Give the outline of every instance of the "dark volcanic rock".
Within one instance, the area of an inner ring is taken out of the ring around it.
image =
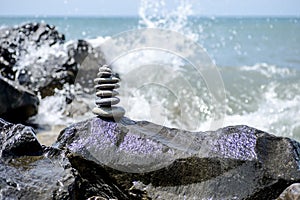
[[[13,80],[15,75],[15,74],[11,66],[13,66],[16,62],[17,57],[15,54],[15,50],[11,48],[5,48],[1,46],[0,47],[0,69],[1,75],[8,78]]]
[[[84,159],[79,156],[57,149],[49,147],[42,147],[37,140],[33,128],[18,124],[14,125],[0,119],[0,144],[1,148],[0,165],[0,199],[55,199],[59,200],[64,199],[87,199],[91,197],[96,197],[104,199],[132,199],[129,194],[124,193],[110,176],[104,172],[102,167],[90,161],[86,161],[82,166],[80,161]],[[72,165],[76,166],[77,169],[73,168]],[[88,163],[88,166],[83,165]]]
[[[73,154],[68,154],[68,158],[73,168],[77,170],[81,177],[83,181],[80,181],[80,185],[81,197],[80,199],[86,199],[90,197],[96,196],[101,197],[104,199],[109,199],[132,200],[139,199],[141,198],[136,198],[121,189],[116,182],[103,167],[99,165],[92,161],[88,161],[80,156]]]
[[[22,85],[35,92],[40,92],[42,97],[48,96],[53,94],[55,88],[61,89],[65,83],[73,83],[75,79],[78,69],[78,65],[73,57],[68,56],[67,50],[63,45],[65,40],[64,35],[60,34],[55,28],[56,27],[47,24],[39,23],[29,23],[18,27],[0,29],[0,74],[8,79],[17,81]]]
[[[19,124],[14,125],[5,121],[0,118],[1,144],[0,156],[3,157],[9,157],[32,155],[41,155],[42,151],[42,148],[37,139],[34,131],[31,127],[27,127],[23,125]]]
[[[12,159],[0,159],[0,199],[5,199],[76,199],[80,194],[77,188],[76,182],[79,177],[76,171],[70,165],[67,159],[61,155],[53,155],[49,158],[46,154],[48,150],[44,150],[45,155],[37,156],[23,156]]]
[[[73,84],[77,75],[79,67],[81,68],[77,81],[85,88],[94,88],[89,80],[93,79],[97,72],[98,66],[104,64],[103,54],[98,49],[94,49],[87,41],[83,40],[73,41],[66,43],[64,35],[59,33],[54,26],[42,23],[29,23],[19,26],[4,28],[0,28],[0,74],[4,77],[17,82],[35,93],[40,93],[42,98],[53,95],[56,89],[62,89],[65,83]]]
[[[11,54],[15,51],[15,54],[18,56],[28,53],[29,50],[31,50],[31,46],[35,47],[39,47],[44,45],[51,46],[57,43],[61,44],[65,41],[65,37],[56,30],[54,26],[42,23],[27,23],[20,26],[8,27],[0,29],[0,36],[1,46],[6,49],[10,49]]]
[[[16,83],[5,78],[3,78],[0,74],[0,117],[4,118],[10,121],[21,121],[25,120],[29,117],[34,115],[37,113],[38,109],[39,100],[38,97],[28,90]]]
[[[56,43],[64,43],[64,35],[58,33],[54,26],[49,25],[41,23],[28,23],[23,25],[10,28],[4,28],[0,29],[0,71],[2,75],[13,80],[16,74],[16,70],[12,69],[12,68],[16,63],[19,58],[23,56],[41,46],[45,45],[50,46]]]
[[[93,53],[93,49],[91,45],[87,42],[84,40],[79,40],[77,41],[72,43],[67,46],[68,52],[69,57],[72,57],[75,61],[76,63],[81,64],[89,54]]]
[[[82,40],[78,40],[77,42],[72,43],[68,45],[68,52],[69,56],[73,57],[76,62],[81,64],[80,65],[80,69],[77,74],[76,81],[76,83],[78,83],[84,88],[85,92],[92,93],[94,94],[95,90],[94,89],[94,85],[93,81],[90,81],[95,79],[98,72],[100,66],[104,65],[106,62],[105,57],[103,53],[99,48],[95,49],[88,43],[86,41]]]
[[[251,127],[241,126],[228,127],[210,132],[191,132],[163,127],[147,122],[134,122],[125,118],[119,123],[101,120],[100,118],[94,118],[75,124],[62,131],[55,146],[62,149],[81,155],[80,159],[73,157],[70,161],[77,170],[84,166],[85,171],[89,171],[90,162],[97,163],[103,174],[108,174],[123,188],[131,194],[139,198],[143,195],[153,199],[275,199],[289,185],[300,180],[300,157],[300,144],[290,139],[274,136]]]
[[[69,83],[74,83],[76,76],[78,68],[77,64],[73,59],[68,57],[67,54],[62,46],[56,46],[50,48],[40,49],[38,50],[42,52],[35,52],[28,56],[31,59],[27,60],[20,60],[21,69],[17,74],[17,80],[23,85],[35,92],[40,92],[42,98],[53,95],[56,89],[62,89],[64,84]],[[44,50],[48,53],[43,53]]]
[[[37,95],[39,94],[42,98],[53,95],[57,89],[67,88],[69,84],[73,84],[76,80],[88,93],[94,92],[92,79],[94,79],[98,70],[98,66],[105,62],[102,56],[101,52],[97,52],[87,41],[83,40],[73,41],[65,43],[65,37],[56,30],[54,26],[42,23],[29,23],[21,26],[9,27],[0,29],[0,76],[12,81],[11,85],[17,86],[20,85],[24,86],[20,90],[26,89]],[[0,95],[0,116],[8,120],[16,122],[20,122],[37,113],[37,109],[34,107],[29,109],[29,104],[16,111],[24,101],[19,102],[11,101],[10,93],[1,92]],[[67,104],[72,103],[73,98],[69,98],[72,94],[66,97]],[[81,69],[79,74],[78,72],[79,66]]]

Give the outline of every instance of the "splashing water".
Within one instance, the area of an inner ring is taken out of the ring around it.
[[[193,14],[192,5],[191,0],[185,0],[168,2],[164,0],[153,1],[149,0],[142,0],[140,5],[139,12],[139,18],[140,16],[139,25],[140,28],[157,28],[166,29],[178,32],[184,35],[190,39],[196,41],[198,40],[198,35],[192,31],[191,26],[192,28],[193,23],[187,19]],[[166,4],[175,6],[170,8]]]
[[[195,131],[200,129],[199,122],[194,122],[201,120],[211,120],[215,108],[211,101],[211,96],[203,79],[197,75],[197,73],[189,63],[176,55],[165,51],[151,50],[140,50],[140,51],[126,55],[126,57],[121,58],[114,63],[113,68],[124,78],[121,89],[121,95],[122,99],[121,104],[127,111],[127,116],[136,120],[146,120],[172,127]],[[157,1],[143,0],[140,5],[139,14],[140,18],[138,28],[155,28],[171,30],[179,33],[185,36],[187,40],[196,41],[200,38],[191,28],[193,24],[188,18],[193,14],[192,7],[192,3],[188,0],[172,2],[168,2],[164,0]],[[162,42],[170,42],[180,46],[182,41],[176,41],[176,39],[171,41],[159,41]],[[174,93],[171,88],[176,88],[177,92]],[[135,73],[127,73],[133,71]]]
[[[127,29],[157,28],[173,30],[184,35],[189,39],[201,43],[215,59],[217,63],[222,63],[220,70],[226,90],[226,114],[223,126],[231,125],[244,124],[252,126],[277,135],[292,137],[298,140],[300,139],[300,123],[299,119],[300,101],[300,67],[299,54],[300,28],[298,19],[284,20],[268,19],[203,19],[191,20],[193,12],[192,2],[187,0],[171,2],[171,7],[168,0],[151,1],[147,0],[142,0],[139,9],[139,19],[135,21],[136,25]],[[122,80],[121,85],[121,103],[127,110],[126,116],[134,119],[151,121],[168,126],[192,130],[196,127],[200,130],[208,130],[214,106],[210,100],[210,94],[203,79],[199,79],[192,73],[190,64],[174,54],[145,50],[140,52],[129,54],[114,63],[114,70],[120,74]],[[61,123],[72,123],[76,119],[71,116],[65,116],[67,104],[63,103],[64,95],[58,93],[54,96],[41,100],[40,112],[47,113],[53,113],[52,119],[47,122],[46,116],[38,115],[39,120],[43,119],[43,123],[54,123],[56,118]],[[149,79],[154,82],[163,80],[163,75],[168,75],[166,80],[172,76],[171,86],[179,88],[181,94],[175,95],[166,88],[159,85],[143,85],[137,88],[133,86],[138,82]],[[107,37],[99,37],[89,41],[95,49],[117,32],[113,32]],[[92,108],[94,103],[94,96],[81,95],[80,99]],[[191,82],[186,88],[182,76]],[[197,118],[200,122],[200,126],[190,123]],[[123,74],[135,71],[122,79]],[[183,109],[188,114],[181,118]],[[115,26],[110,20],[107,27]],[[88,116],[76,118],[77,121],[84,119]],[[287,34],[286,38],[282,38],[283,34]],[[171,68],[175,73],[169,73]],[[128,23],[133,23],[131,18]],[[164,73],[159,73],[159,68]],[[85,37],[91,38],[89,34]]]

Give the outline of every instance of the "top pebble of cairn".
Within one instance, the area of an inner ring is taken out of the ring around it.
[[[103,65],[103,66],[99,68],[99,70],[98,77],[94,79],[95,86],[97,99],[96,100],[95,104],[96,102],[97,107],[96,107],[91,111],[95,114],[101,117],[106,118],[114,119],[115,121],[120,119],[124,116],[125,112],[125,111],[122,107],[114,106],[120,102],[120,98],[116,97],[119,94],[115,89],[120,87],[118,83],[120,80],[113,75],[112,70],[107,66],[109,65]]]

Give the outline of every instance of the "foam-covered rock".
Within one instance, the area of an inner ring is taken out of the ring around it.
[[[64,35],[58,32],[54,26],[43,23],[27,23],[23,25],[13,27],[9,27],[0,29],[0,74],[4,77],[17,82],[35,93],[40,93],[42,97],[53,95],[55,89],[61,89],[65,83],[74,83],[79,65],[84,61],[85,57],[92,53],[93,49],[89,43],[83,40],[80,40],[65,44],[65,39]]]

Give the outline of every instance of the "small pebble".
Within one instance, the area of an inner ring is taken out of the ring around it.
[[[106,98],[96,99],[95,103],[100,106],[109,106],[118,104],[120,101],[121,100],[117,97],[113,97],[109,98]]]
[[[112,70],[110,68],[106,67],[101,67],[100,69],[99,67],[99,72],[108,72],[112,73]]]
[[[110,107],[97,107],[93,108],[92,112],[97,115],[108,118],[111,118],[118,119],[123,117],[125,113],[125,110],[121,107],[114,106]]]
[[[99,97],[113,97],[119,94],[117,91],[113,90],[112,91],[110,90],[100,90],[96,92],[96,96]]]
[[[111,77],[112,73],[108,72],[107,72],[103,71],[105,72],[100,72],[96,75],[101,78],[106,78]]]
[[[106,89],[116,89],[120,87],[120,85],[118,84],[99,84],[95,86],[96,91],[97,90]]]
[[[109,84],[114,83],[118,83],[120,80],[119,79],[115,77],[110,77],[112,78],[95,78],[94,81],[95,84],[107,83],[111,83]]]

